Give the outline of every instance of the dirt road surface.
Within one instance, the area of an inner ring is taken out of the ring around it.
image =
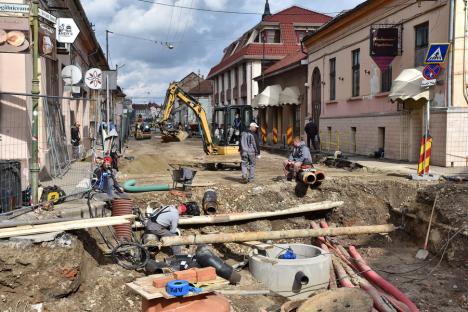
[[[257,167],[257,174],[254,183],[240,184],[240,170],[230,169],[214,171],[204,170],[199,163],[207,160],[199,139],[190,139],[182,143],[162,143],[156,138],[145,141],[130,141],[125,155],[133,160],[121,159],[119,180],[136,179],[138,184],[171,183],[171,169],[178,164],[190,165],[197,170],[190,198],[200,203],[204,192],[213,187],[219,195],[219,212],[265,211],[289,208],[299,204],[324,200],[343,200],[345,205],[332,211],[214,226],[183,227],[182,233],[257,231],[309,228],[311,221],[326,218],[331,226],[371,225],[391,222],[402,228],[388,236],[370,235],[337,238],[342,245],[354,244],[371,266],[410,297],[422,311],[467,312],[467,237],[459,234],[447,243],[454,233],[435,227],[431,234],[430,246],[431,258],[423,262],[415,258],[416,251],[422,247],[427,224],[393,214],[392,209],[405,209],[419,216],[428,217],[437,191],[442,199],[436,206],[436,221],[458,228],[466,224],[468,213],[468,185],[461,183],[415,182],[391,175],[370,173],[363,169],[353,171],[317,166],[327,174],[327,179],[320,189],[311,191],[301,200],[294,195],[294,183],[284,181],[281,163],[285,156],[262,151]],[[93,231],[75,231],[55,241],[35,245],[0,240],[0,311],[34,311],[31,305],[42,305],[44,311],[141,311],[140,299],[125,287],[125,283],[142,276],[141,272],[128,271],[112,263],[99,252],[96,243],[99,239]],[[229,296],[234,310],[239,312],[276,311],[286,299],[266,296],[247,297]],[[188,199],[166,192],[131,194],[136,205],[143,210],[151,203],[175,204]],[[229,243],[212,246],[216,253],[231,264],[241,261],[250,252],[250,248],[237,244]],[[246,269],[241,272],[243,279],[237,289],[265,289],[266,285],[256,282]],[[311,239],[293,240],[311,244]],[[163,252],[156,257],[164,257]]]

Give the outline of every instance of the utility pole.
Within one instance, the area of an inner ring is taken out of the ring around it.
[[[106,78],[106,117],[107,133],[109,133],[110,110],[110,99],[109,80],[109,71],[107,71]],[[106,31],[106,58],[108,65],[110,71],[109,54],[109,33],[113,33],[111,31],[107,30]]]
[[[39,98],[40,91],[39,84],[38,68],[39,64],[39,51],[38,47],[39,35],[38,33],[39,29],[39,0],[33,0],[31,7],[31,21],[30,21],[33,32],[32,59],[33,66],[32,89],[32,136],[30,173],[31,183],[31,188],[32,204],[35,205],[39,203],[38,193],[39,179],[38,177],[40,169],[38,161],[38,124],[39,120],[38,116]]]

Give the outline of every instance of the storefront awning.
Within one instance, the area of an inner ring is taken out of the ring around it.
[[[425,80],[423,76],[421,71],[415,68],[409,69],[404,69],[400,74],[393,82],[391,90],[389,96],[392,101],[397,101],[402,102],[408,100],[417,101],[422,99],[425,100],[430,100],[433,96],[428,88],[421,87],[421,83]]]
[[[257,108],[259,108],[269,106],[278,106],[279,104],[279,98],[280,94],[282,91],[282,87],[279,85],[273,85],[265,88],[265,90],[259,94],[255,96],[252,102],[252,107]]]
[[[298,87],[296,86],[292,86],[294,87],[286,87],[281,93],[279,97],[279,104],[282,105],[288,104],[293,105],[300,105],[300,91]]]

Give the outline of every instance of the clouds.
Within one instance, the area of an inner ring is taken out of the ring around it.
[[[119,84],[123,87],[126,94],[147,101],[148,94],[160,102],[169,83],[175,80],[179,80],[192,71],[206,75],[211,67],[218,63],[226,46],[260,21],[260,15],[244,15],[204,12],[158,5],[135,0],[82,0],[88,18],[94,23],[98,39],[103,47],[105,43],[105,30],[113,30],[116,34],[110,36],[110,62],[112,66],[126,64],[119,72]],[[264,0],[158,0],[158,2],[183,6],[223,10],[263,12]],[[322,12],[335,12],[354,7],[363,0],[328,1],[308,0],[269,0],[272,14],[295,4],[303,7]],[[123,34],[145,38],[150,40],[174,42],[174,49],[170,50],[165,45],[118,36]]]

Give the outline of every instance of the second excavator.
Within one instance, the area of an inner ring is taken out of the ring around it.
[[[186,139],[188,135],[183,129],[179,129],[173,126],[169,122],[176,98],[181,104],[186,105],[191,109],[197,118],[199,124],[203,145],[204,152],[208,155],[239,156],[238,143],[235,137],[242,131],[243,125],[251,123],[252,117],[252,108],[247,105],[238,105],[219,107],[215,107],[213,118],[212,128],[214,132],[214,135],[210,128],[206,113],[201,103],[196,99],[186,92],[174,82],[170,84],[166,94],[165,102],[161,119],[157,122],[160,129],[163,141],[182,141]]]

